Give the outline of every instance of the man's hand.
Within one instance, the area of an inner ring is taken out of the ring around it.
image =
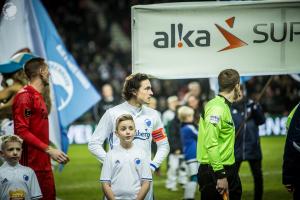
[[[65,164],[69,162],[69,158],[66,154],[59,150],[51,147],[50,145],[46,150],[46,153],[48,153],[52,159],[56,161],[61,164]]]
[[[294,191],[294,186],[291,184],[286,184],[285,186],[288,191],[288,192],[293,193]]]
[[[217,179],[217,183],[216,188],[219,193],[223,196],[224,193],[228,194],[226,195],[229,196],[229,194],[228,183],[227,178],[223,178],[221,179]]]

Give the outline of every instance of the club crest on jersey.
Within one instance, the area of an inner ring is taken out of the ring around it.
[[[145,121],[144,121],[147,127],[150,128],[152,124],[151,120],[149,119],[145,119]]]
[[[210,123],[215,124],[216,124],[220,121],[220,117],[218,116],[210,116]]]
[[[27,175],[23,175],[23,179],[26,181],[30,180],[29,179],[29,176]]]
[[[32,115],[32,113],[31,109],[27,108],[26,107],[24,111],[24,115],[27,119],[28,118]]]
[[[141,164],[141,160],[139,158],[135,158],[135,164],[137,165]]]

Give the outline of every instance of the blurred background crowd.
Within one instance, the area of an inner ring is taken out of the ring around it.
[[[78,118],[77,123],[97,123],[99,119],[99,113],[122,100],[121,95],[122,85],[126,76],[131,73],[131,18],[130,10],[132,5],[154,3],[171,2],[166,0],[162,1],[148,0],[134,0],[130,1],[124,0],[113,0],[107,1],[85,0],[70,1],[64,0],[60,1],[42,0],[42,1],[55,25],[67,48],[71,52],[81,68],[91,81],[102,96],[101,102],[79,119]],[[194,104],[200,110],[204,103],[213,97],[214,93],[210,88],[209,79],[177,80],[163,80],[153,79],[152,83],[154,94],[154,103],[158,110],[162,113],[168,109],[167,99],[171,96],[177,96],[180,103]],[[300,80],[293,78],[289,75],[276,75],[259,101],[262,105],[265,112],[272,115],[286,115],[296,104],[300,99]],[[269,78],[269,76],[258,76],[252,78],[245,83],[248,95],[254,98],[258,97],[264,86]],[[187,99],[188,94],[192,94],[195,98]]]

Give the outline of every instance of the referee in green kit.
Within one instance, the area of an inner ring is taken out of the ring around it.
[[[238,100],[241,95],[240,86],[240,77],[238,72],[232,68],[221,71],[218,77],[218,81],[220,93],[213,99],[208,102],[205,106],[204,112],[200,118],[199,127],[199,131],[197,149],[197,160],[201,163],[198,172],[198,182],[200,186],[201,200],[222,200],[220,199],[241,200],[242,189],[239,176],[235,166],[234,148],[235,136],[235,129],[230,111],[230,107],[232,103]]]

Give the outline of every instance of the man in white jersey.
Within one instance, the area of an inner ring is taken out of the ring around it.
[[[4,164],[0,168],[0,200],[10,200],[14,199],[23,200],[30,200],[41,199],[42,195],[37,178],[34,172],[31,168],[20,165],[19,161],[21,157],[22,147],[22,139],[15,135],[8,135],[0,137],[0,154],[5,160]]]
[[[94,154],[102,163],[106,155],[106,153],[102,145],[107,137],[108,138],[110,149],[112,149],[119,144],[119,139],[115,134],[116,126],[115,122],[118,117],[124,114],[129,114],[133,116],[136,127],[136,134],[133,141],[134,144],[144,149],[152,171],[159,167],[168,154],[169,152],[169,145],[168,140],[164,131],[163,124],[157,111],[146,106],[143,104],[149,104],[150,99],[153,94],[148,76],[144,74],[139,73],[128,76],[125,81],[123,88],[122,95],[125,100],[125,102],[107,110],[100,120],[89,142],[88,147],[92,154]],[[157,151],[152,161],[151,158],[151,142],[152,140],[156,142],[157,146]],[[153,191],[151,187],[149,192],[145,199],[153,199]]]

